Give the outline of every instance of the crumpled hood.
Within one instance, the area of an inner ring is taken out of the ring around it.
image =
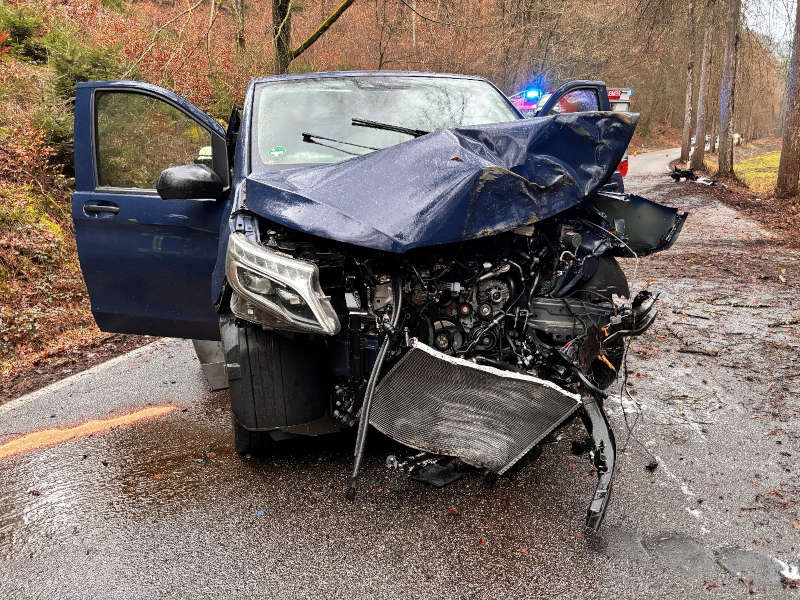
[[[415,139],[336,164],[254,173],[247,177],[244,201],[247,209],[280,225],[325,238],[387,252],[403,253],[414,248],[450,243],[488,236],[553,216],[583,201],[609,179],[624,154],[634,130],[639,115],[611,111],[567,114],[473,127],[439,130]]]

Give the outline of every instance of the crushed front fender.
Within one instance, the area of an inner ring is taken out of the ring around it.
[[[630,250],[640,257],[668,249],[675,243],[687,217],[688,213],[652,201],[637,195],[608,192],[599,192],[590,201],[592,207],[614,231],[616,236],[625,242],[624,246],[616,248],[609,253],[621,257],[631,257]]]

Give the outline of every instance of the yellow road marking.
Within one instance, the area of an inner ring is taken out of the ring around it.
[[[177,406],[152,406],[123,415],[101,419],[93,419],[74,426],[62,428],[51,428],[35,431],[22,435],[0,445],[0,459],[60,444],[75,439],[86,437],[96,433],[101,433],[122,425],[128,425],[144,420],[163,416],[178,409]]]

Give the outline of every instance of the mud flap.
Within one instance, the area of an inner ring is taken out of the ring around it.
[[[616,459],[616,449],[614,436],[609,424],[600,400],[595,397],[587,396],[584,400],[580,414],[586,428],[594,443],[590,455],[598,474],[598,481],[594,496],[587,511],[586,522],[587,528],[597,531],[602,523],[611,494],[613,477]]]
[[[194,348],[203,372],[211,390],[216,391],[228,388],[228,381],[224,348],[221,341],[205,340],[192,340]]]

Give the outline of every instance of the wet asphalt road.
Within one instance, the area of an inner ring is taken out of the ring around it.
[[[243,460],[232,451],[227,392],[209,393],[189,341],[161,339],[122,358],[0,407],[0,445],[26,432],[126,414],[149,405],[175,405],[167,415],[0,459],[0,598],[595,598],[697,598],[792,597],[780,582],[800,561],[798,395],[789,382],[800,338],[792,327],[767,327],[771,322],[800,314],[796,293],[774,275],[797,266],[797,253],[774,246],[768,233],[732,210],[693,193],[694,183],[676,187],[661,175],[675,152],[632,156],[628,187],[693,211],[676,248],[640,263],[634,281],[662,291],[662,318],[646,336],[634,342],[629,361],[633,401],[610,400],[608,406],[622,453],[607,517],[598,535],[583,531],[583,518],[596,482],[587,459],[570,455],[570,439],[583,435],[579,425],[570,426],[533,462],[490,486],[476,473],[444,489],[429,488],[383,466],[387,455],[402,450],[373,434],[356,505],[343,500],[353,438],[344,436],[286,443],[267,459]],[[622,408],[631,424],[641,411],[634,438],[628,437]],[[750,264],[768,264],[769,279],[758,278]],[[659,459],[653,473],[643,468],[650,460],[643,447]]]

